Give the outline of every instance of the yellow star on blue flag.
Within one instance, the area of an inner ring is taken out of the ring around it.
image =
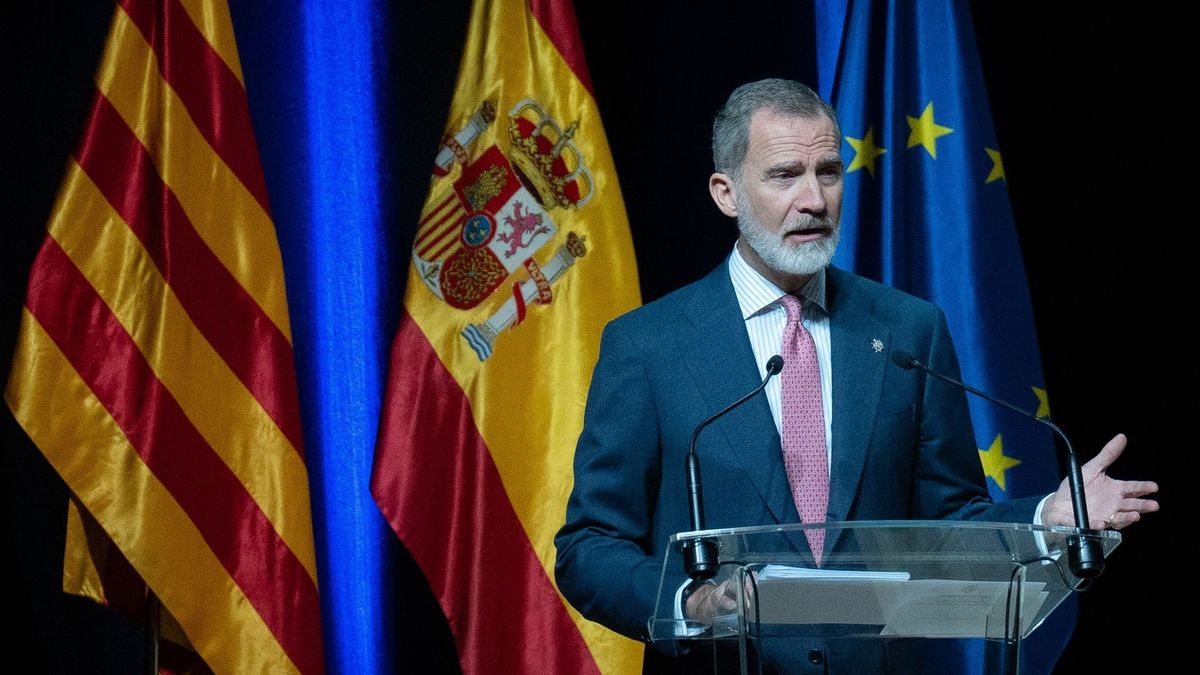
[[[1045,389],[1034,386],[1032,389],[1039,402],[1039,404],[1035,414],[1036,417],[1048,419],[1050,416],[1050,408],[1049,408],[1047,391]]]
[[[985,148],[985,151],[993,163],[992,167],[985,181],[985,184],[993,182],[997,180],[1006,180],[1006,176],[1004,170],[1001,155],[999,150],[991,148]]]
[[[952,133],[954,129],[937,124],[934,120],[934,113],[933,102],[930,101],[919,117],[905,116],[910,130],[906,148],[912,148],[920,144],[933,159],[937,158],[936,140],[941,137]]]
[[[873,127],[869,126],[863,138],[859,139],[847,136],[846,140],[856,152],[846,172],[851,173],[865,167],[870,175],[874,178],[875,159],[888,152],[885,148],[880,147],[875,144]]]
[[[993,480],[1001,490],[1007,492],[1005,471],[1020,464],[1020,461],[1004,454],[1001,434],[997,434],[988,450],[979,449],[980,458],[983,466],[985,475]]]

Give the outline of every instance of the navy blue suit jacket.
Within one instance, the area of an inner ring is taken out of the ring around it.
[[[668,537],[690,529],[684,477],[684,455],[694,426],[760,384],[758,371],[727,267],[724,263],[703,279],[614,320],[604,331],[574,462],[574,485],[564,525],[556,537],[556,578],[563,595],[586,617],[636,639],[647,640],[647,620],[654,611]],[[890,362],[892,351],[906,350],[937,371],[957,376],[958,365],[943,313],[932,304],[849,273],[828,268],[826,302],[830,317],[833,396],[830,499],[826,520],[950,519],[1031,522],[1036,500],[1015,500],[994,504],[989,499],[963,391]],[[765,396],[759,395],[702,431],[697,448],[702,463],[706,527],[716,528],[800,522],[781,459],[781,445]],[[682,570],[669,570],[668,589],[686,580]]]

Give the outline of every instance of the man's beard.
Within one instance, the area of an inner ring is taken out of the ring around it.
[[[772,269],[785,274],[807,276],[814,274],[827,266],[832,260],[840,238],[840,228],[827,217],[804,215],[788,220],[779,234],[771,234],[761,226],[749,205],[738,194],[736,198],[738,228],[742,237],[764,263]],[[789,245],[784,242],[785,233],[818,226],[827,228],[830,232],[828,236],[812,241]]]

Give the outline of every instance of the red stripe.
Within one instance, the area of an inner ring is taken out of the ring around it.
[[[144,581],[117,546],[111,542],[105,542],[105,550],[103,570],[99,572],[103,589],[104,597],[109,607],[134,621],[141,621],[145,619],[146,599],[146,585]],[[91,541],[88,546],[96,546]]]
[[[435,221],[430,225],[426,225],[424,220],[421,227],[427,231],[434,230],[441,227],[448,222],[453,223],[460,216],[465,215],[466,211],[461,205],[455,203],[452,208],[445,212]]]
[[[153,474],[174,497],[283,648],[303,673],[323,671],[319,598],[314,582],[239,480],[200,435],[114,315],[53,238],[47,237],[32,270],[26,305],[114,419]]]
[[[449,236],[454,234],[456,227],[444,227],[438,235],[438,236],[427,242],[421,249],[417,251],[418,256],[425,257],[426,252],[435,246],[436,246]],[[453,242],[455,238],[451,237],[450,241]]]
[[[452,232],[455,228],[451,226],[447,226],[443,223],[440,223],[433,228],[427,229],[414,243],[414,247],[419,247],[418,254],[421,254],[430,247],[445,237],[447,233]]]
[[[518,325],[523,322],[526,314],[526,306],[523,295],[520,290],[521,282],[516,280],[513,285],[513,294],[516,305],[517,316],[515,325]]]
[[[451,195],[444,200],[433,209],[423,218],[418,222],[418,229],[424,229],[426,223],[455,200],[455,196]]]
[[[422,235],[418,238],[418,242],[423,243],[423,249],[427,249],[439,240],[445,237],[446,233],[454,231],[459,223],[455,217],[464,213],[462,209],[455,208],[448,211],[444,214],[435,222],[428,226],[424,226]],[[432,241],[422,242],[422,240],[427,240],[432,235],[436,235]]]
[[[423,226],[421,235],[419,236],[415,245],[422,245],[422,250],[426,250],[438,240],[444,237],[447,232],[453,232],[459,223],[456,217],[464,214],[464,210],[456,208],[449,211],[431,225]],[[436,237],[433,242],[425,241],[436,234]]]
[[[528,8],[582,85],[595,96],[586,62],[573,5],[570,0],[530,0]]]
[[[286,337],[199,236],[171,189],[161,181],[148,152],[107,99],[98,92],[78,155],[79,164],[141,241],[194,323],[303,457],[303,446],[292,348]]]
[[[424,259],[434,261],[441,260],[446,253],[451,248],[457,243],[458,239],[452,239],[443,246],[426,258]]]
[[[179,96],[199,130],[266,212],[270,212],[266,186],[255,141],[245,92],[239,79],[207,41],[178,0],[120,0],[120,5],[143,34],[157,56],[162,77]]]
[[[383,513],[424,572],[445,613],[457,641],[463,673],[598,673],[598,666],[535,553],[510,502],[488,448],[474,424],[469,402],[415,323],[405,315],[393,344],[386,402],[372,479],[372,492]]]

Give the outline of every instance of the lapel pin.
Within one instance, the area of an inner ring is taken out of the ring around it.
[[[884,345],[882,341],[877,338],[873,338],[871,343],[873,351],[876,353],[880,353],[884,350]]]

